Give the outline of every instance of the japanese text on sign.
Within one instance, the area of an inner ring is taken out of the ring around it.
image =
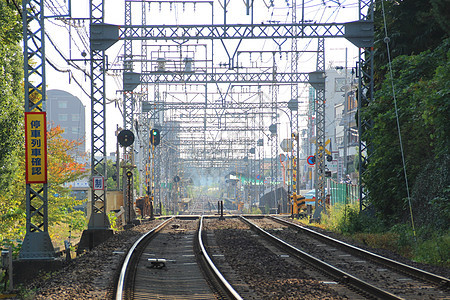
[[[47,183],[47,154],[46,131],[46,112],[25,112],[25,133],[26,139],[25,143],[26,157],[26,184],[35,183]]]
[[[93,179],[93,190],[104,190],[104,177],[102,176],[94,176]]]

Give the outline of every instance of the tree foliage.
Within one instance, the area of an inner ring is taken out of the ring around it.
[[[380,84],[383,80],[386,70],[382,68],[388,62],[387,52],[384,40],[387,32],[389,40],[391,59],[403,55],[416,55],[427,50],[433,50],[441,44],[442,40],[449,37],[450,27],[448,20],[450,19],[449,0],[430,0],[426,1],[416,0],[409,0],[407,1],[376,1],[376,8],[374,17],[375,23],[375,60],[374,58],[376,72],[375,77],[376,84]],[[385,32],[384,20],[386,20],[386,30]]]
[[[48,149],[48,219],[51,232],[51,226],[60,223],[76,223],[80,216],[71,209],[78,204],[74,198],[70,196],[70,192],[69,188],[64,186],[64,183],[76,180],[84,175],[84,165],[77,163],[69,150],[76,147],[81,142],[73,141],[69,141],[61,137],[63,131],[60,127],[50,128],[47,133]],[[18,169],[11,181],[9,192],[4,194],[0,194],[0,240],[5,239],[23,239],[25,232],[25,157],[24,148],[21,147],[18,157]]]
[[[448,118],[450,114],[449,64],[450,52],[450,42],[447,38],[434,50],[428,50],[416,55],[404,56],[399,56],[392,61],[393,79],[393,88],[389,72],[375,94],[375,99],[362,112],[363,118],[373,120],[374,127],[366,131],[363,138],[370,142],[374,150],[371,157],[364,180],[370,191],[370,199],[381,219],[390,224],[410,219],[409,214],[408,202],[398,134],[392,89],[395,91],[407,173],[410,188],[418,185],[417,178],[424,175],[428,163],[438,160],[448,161],[444,156],[450,150],[448,131],[449,127]],[[439,189],[433,192],[437,198],[441,197],[445,198],[443,188],[449,185],[448,176],[446,182],[442,182]],[[426,196],[421,196],[421,201],[429,201]],[[416,214],[423,214],[423,211],[412,211]],[[424,206],[431,207],[431,203]],[[438,180],[438,177],[430,180]],[[416,192],[415,197],[419,196]],[[411,200],[416,203],[415,199]]]
[[[48,193],[49,209],[49,225],[56,224],[60,222],[66,222],[72,211],[73,206],[80,204],[75,201],[74,197],[70,196],[70,189],[63,184],[77,180],[85,175],[85,165],[78,163],[75,159],[75,155],[80,155],[73,151],[83,142],[79,141],[72,141],[62,138],[63,131],[59,125],[50,129],[47,134],[48,148],[48,171],[49,189]]]
[[[22,35],[22,29],[20,16],[13,5],[8,3],[3,0],[0,0],[0,87],[1,92],[0,95],[0,194],[9,193],[9,183],[13,178],[18,166],[17,151],[22,147],[23,141],[23,89],[22,85],[23,71],[23,60],[20,42]]]

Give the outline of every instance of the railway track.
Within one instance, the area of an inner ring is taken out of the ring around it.
[[[289,254],[285,249],[281,249],[253,231],[250,224],[244,222],[238,218],[227,217],[224,221],[207,219],[205,224],[208,242],[209,252],[214,253],[213,260],[224,275],[244,299],[366,299],[371,297],[360,296],[360,294],[340,283],[330,279],[330,276],[326,275]]]
[[[446,278],[391,260],[337,240],[333,239],[309,229],[279,218],[266,218],[252,219],[255,224],[244,218],[243,219],[250,224],[260,233],[273,239],[278,239],[278,243],[289,252],[315,264],[326,261],[332,268],[326,266],[324,270],[341,282],[345,282],[380,299],[449,299],[450,280]],[[307,256],[306,252],[313,255],[318,261]]]
[[[141,237],[130,249],[124,261],[120,274],[115,293],[115,299],[228,299],[242,299],[227,282],[213,264],[206,251],[202,239],[202,228],[203,218],[195,217],[171,218]]]
[[[449,299],[448,286],[448,279],[431,274],[411,276],[405,275],[407,266],[398,267],[389,259],[387,265],[371,261],[383,259],[378,256],[339,241],[331,239],[301,226],[296,225],[279,218],[267,217],[229,217],[224,220],[194,216],[186,216],[182,218],[170,218],[152,230],[135,243],[125,259],[117,286],[115,299],[282,299],[322,299]]]

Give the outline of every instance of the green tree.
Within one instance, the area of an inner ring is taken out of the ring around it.
[[[48,152],[48,179],[49,183],[48,187],[49,215],[49,225],[57,224],[62,222],[66,222],[72,211],[73,206],[80,204],[70,194],[70,189],[63,184],[75,181],[81,177],[86,176],[85,165],[75,161],[75,156],[83,154],[78,154],[73,151],[83,142],[79,141],[70,141],[61,137],[64,131],[58,126],[49,129],[47,134]]]
[[[403,55],[416,55],[424,51],[435,49],[444,39],[449,37],[449,21],[450,17],[448,0],[410,0],[406,1],[376,1],[376,8],[374,16],[375,26],[375,56],[374,60],[376,72],[375,77],[376,84],[381,84],[385,75],[386,69],[381,68],[388,62],[386,47],[384,41],[385,35],[384,20],[386,20],[387,34],[388,32],[391,59]],[[383,5],[385,13],[383,17]]]
[[[73,181],[84,175],[84,165],[80,164],[76,162],[68,149],[75,148],[78,142],[65,140],[61,135],[63,131],[58,127],[49,129],[47,134],[48,150],[48,203],[49,231],[51,235],[54,234],[52,226],[61,223],[83,224],[84,216],[78,212],[73,211],[72,208],[78,204],[72,196],[71,198],[69,188],[64,187],[64,183]],[[22,240],[25,233],[25,158],[24,147],[21,147],[19,151],[17,171],[11,179],[10,186],[7,193],[0,194],[0,240],[7,239],[17,239]]]
[[[450,102],[449,91],[449,40],[445,40],[434,51],[428,50],[417,55],[405,56],[400,56],[393,60],[392,64],[394,83],[408,178],[410,187],[414,187],[418,176],[425,168],[426,162],[432,161],[443,158],[443,154],[449,152],[448,121]],[[374,150],[371,157],[364,180],[370,192],[370,199],[379,214],[380,218],[387,223],[392,224],[409,219],[407,196],[394,107],[390,75],[388,74],[375,95],[375,100],[361,112],[363,118],[373,120],[374,128],[365,131],[363,139],[369,141]],[[444,187],[449,182],[441,184]]]
[[[9,192],[10,183],[17,171],[18,163],[18,150],[22,147],[24,138],[23,129],[23,56],[20,44],[22,33],[21,18],[14,6],[4,0],[0,0],[0,89],[2,92],[0,94],[0,194]]]
[[[106,169],[107,167],[106,176],[107,174],[106,181],[106,186],[108,190],[117,190],[117,180],[121,179],[120,180],[121,184],[122,182],[122,177],[118,177],[123,175],[122,174],[123,168],[119,168],[119,170],[120,174],[118,175],[116,173],[116,162],[117,161],[108,159],[106,162]],[[104,174],[103,168],[103,164],[102,164],[97,167],[99,171],[103,174]]]

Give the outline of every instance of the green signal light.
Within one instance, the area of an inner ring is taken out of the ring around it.
[[[159,129],[152,129],[151,133],[152,135],[150,139],[151,144],[154,146],[155,146],[159,145],[160,141],[160,133]]]

